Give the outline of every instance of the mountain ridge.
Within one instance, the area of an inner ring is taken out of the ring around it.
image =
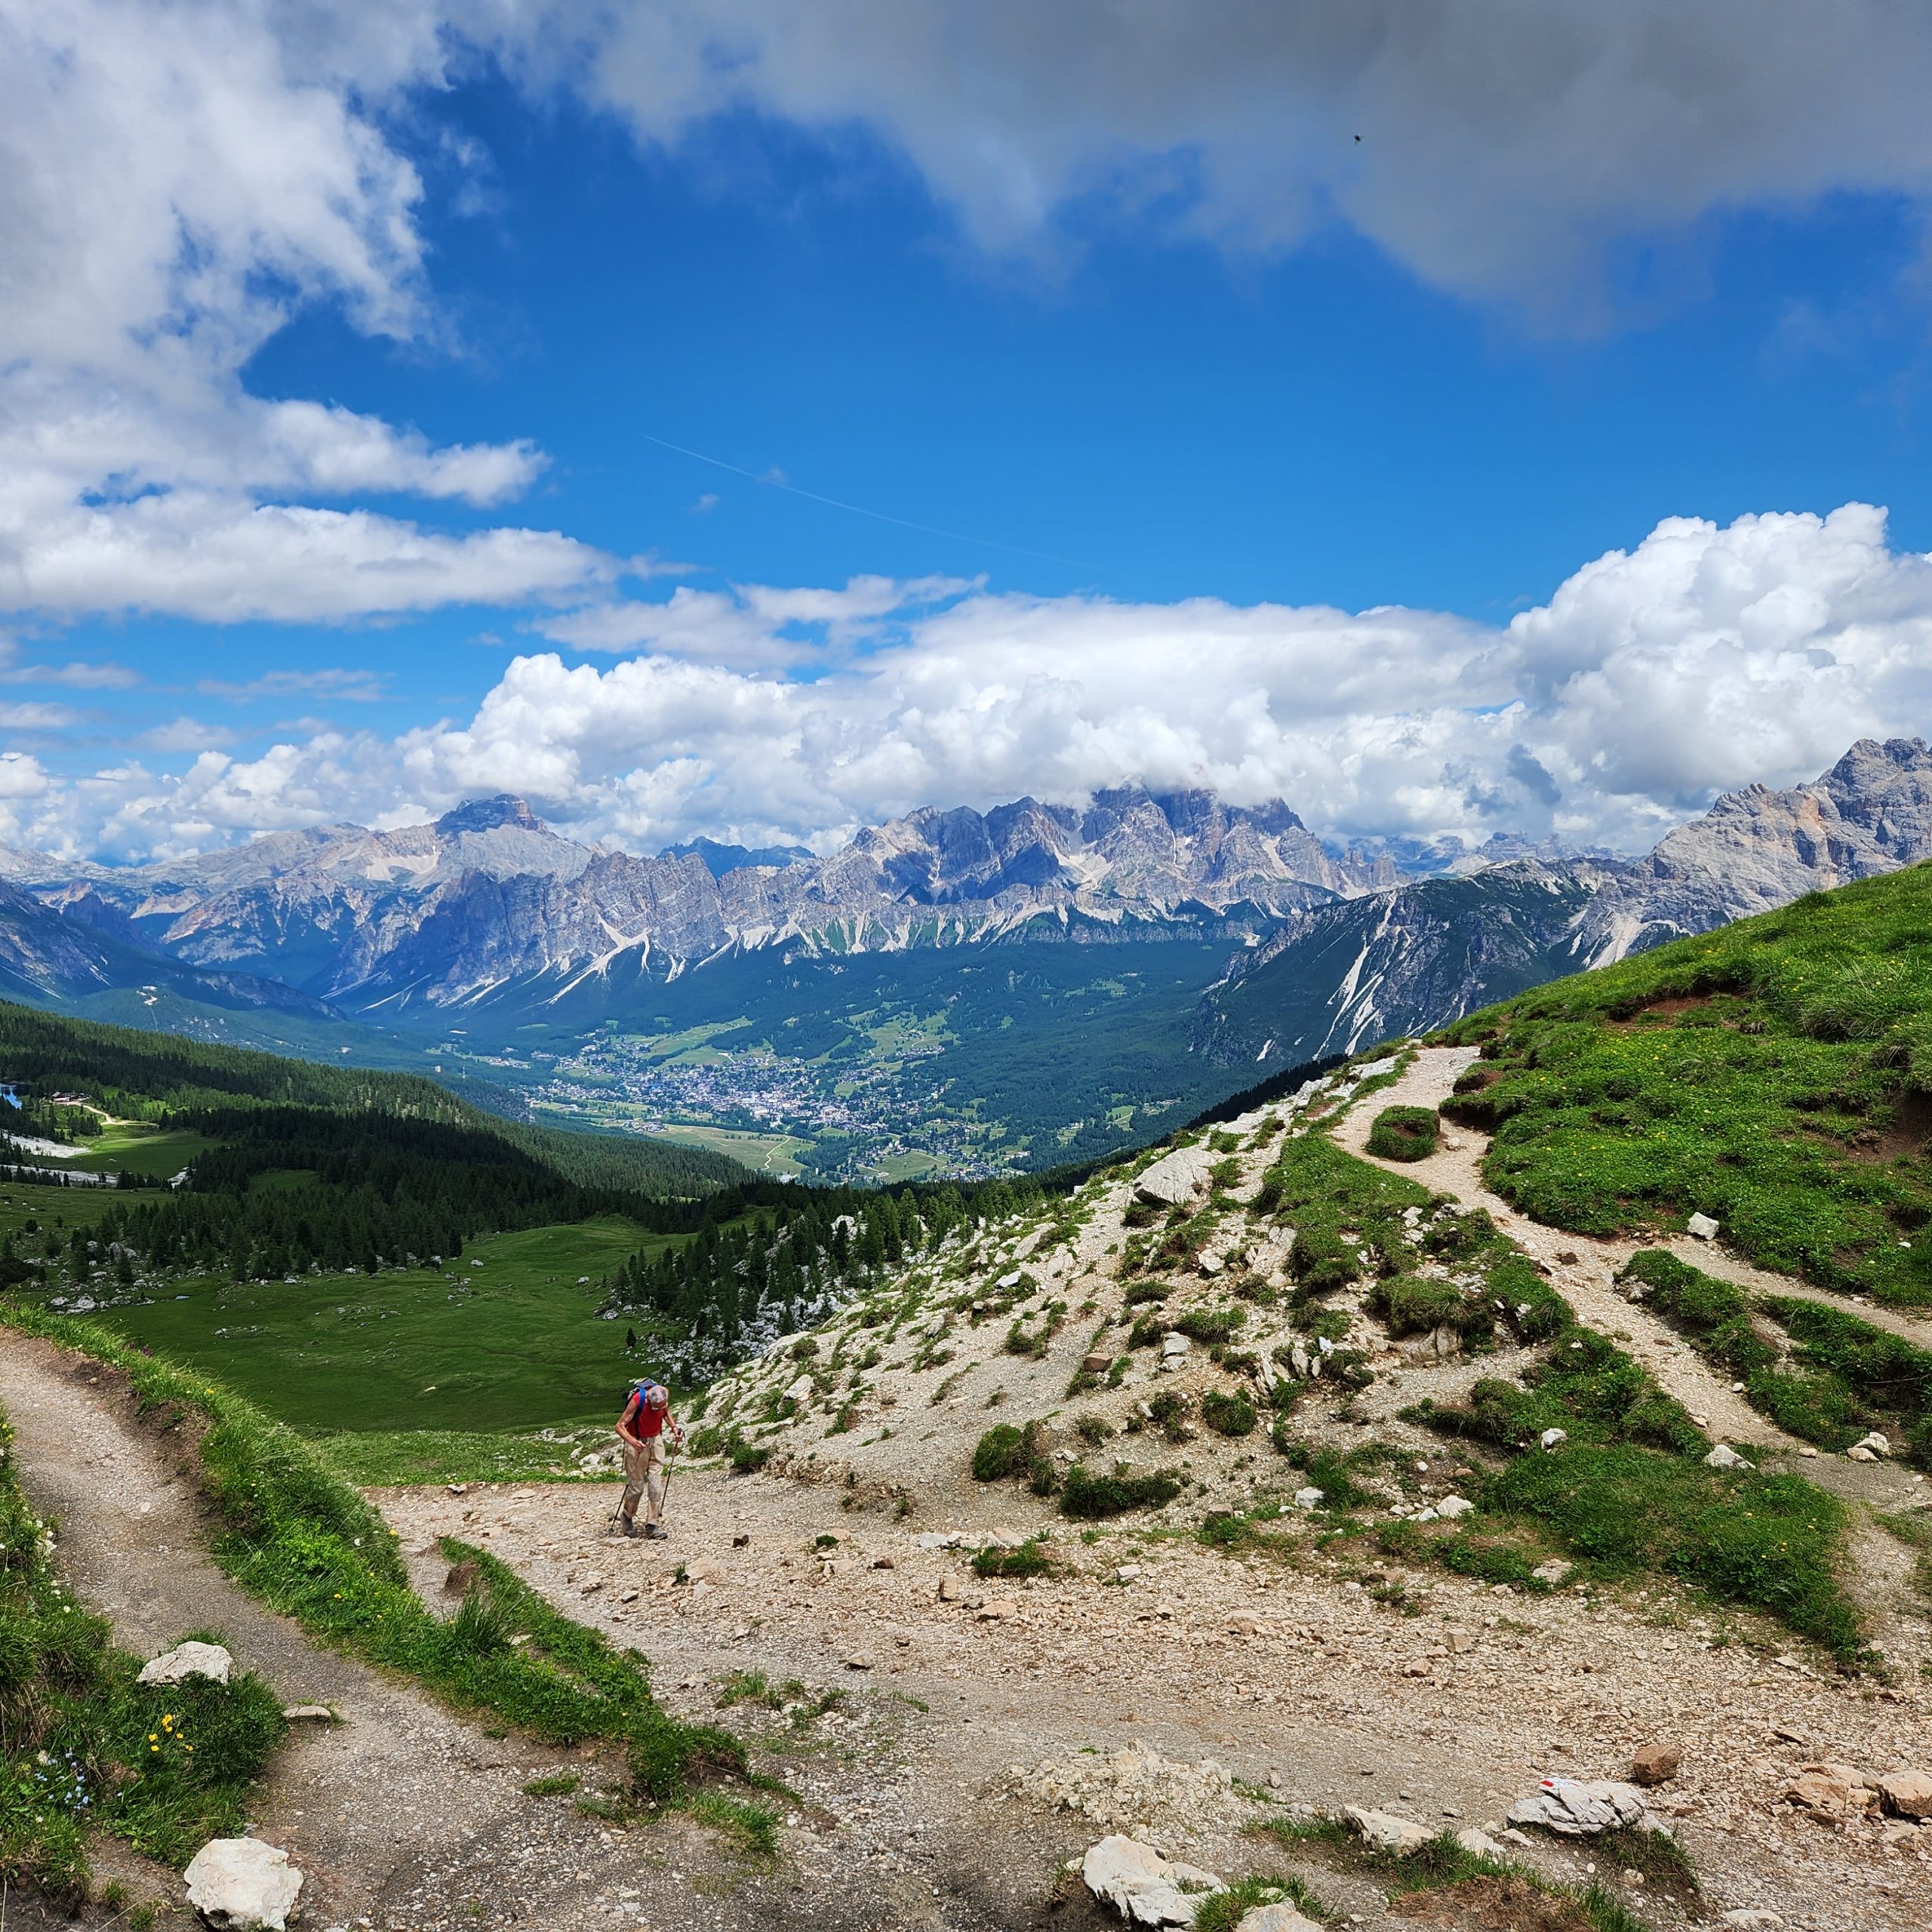
[[[1041,921],[1041,934],[1133,924],[1143,931],[1231,915],[1246,924],[1231,944],[1308,905],[1394,883],[1392,861],[1332,854],[1284,803],[1230,808],[1203,791],[1158,794],[1131,785],[1100,792],[1084,810],[1023,798],[987,811],[927,808],[860,833],[826,857],[783,854],[783,863],[718,863],[726,848],[694,846],[645,858],[561,838],[512,794],[469,801],[427,824],[383,832],[348,826],[270,835],[239,848],[120,873],[95,865],[62,869],[40,854],[8,852],[0,868],[45,904],[163,955],[205,968],[254,973],[352,1008],[462,1005],[526,982],[553,998],[625,961],[629,973],[671,978],[728,953],[783,945],[839,952],[971,943],[1010,935]]]
[[[1720,797],[1706,814],[1677,828],[1641,859],[1525,857],[1472,874],[1447,874],[1299,913],[1258,948],[1232,959],[1228,973],[1202,996],[1192,1044],[1217,1065],[1283,1066],[1442,1026],[1532,986],[1786,905],[1802,896],[1932,858],[1932,748],[1916,738],[1858,740],[1817,780],[1777,792],[1759,783]]]

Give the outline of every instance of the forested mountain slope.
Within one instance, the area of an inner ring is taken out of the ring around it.
[[[704,1194],[746,1177],[738,1163],[703,1150],[655,1141],[573,1133],[497,1118],[423,1076],[386,1071],[346,1069],[69,1018],[0,1001],[0,1075],[28,1103],[67,1091],[84,1095],[112,1115],[155,1122],[213,1109],[232,1114],[252,1108],[303,1109],[325,1114],[426,1122],[465,1131],[513,1147],[577,1183],[657,1197]]]

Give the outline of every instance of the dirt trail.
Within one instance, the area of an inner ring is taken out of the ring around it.
[[[650,1651],[667,1703],[691,1717],[715,1715],[715,1687],[737,1671],[848,1691],[848,1709],[809,1727],[820,1755],[788,1758],[783,1772],[815,1808],[786,1838],[787,1855],[810,1873],[851,1833],[869,1838],[879,1881],[1004,1872],[1005,1927],[1035,1926],[1055,1866],[1102,1831],[1016,1786],[1011,1767],[1115,1751],[1140,1738],[1174,1761],[1218,1760],[1243,1780],[1325,1808],[1368,1802],[1441,1823],[1491,1821],[1541,1775],[1623,1776],[1636,1743],[1667,1735],[1685,1748],[1685,1770],[1660,1800],[1674,1814],[1717,1907],[1763,1906],[1821,1932],[1899,1932],[1932,1921],[1932,1840],[1895,1849],[1819,1830],[1775,1801],[1784,1781],[1814,1755],[1876,1764],[1921,1758],[1929,1702],[1912,1684],[1885,1697],[1715,1639],[1714,1626],[1660,1603],[1500,1595],[1459,1579],[1406,1579],[1413,1615],[1323,1564],[1229,1559],[1198,1545],[1110,1527],[1091,1546],[1057,1526],[1057,1577],[980,1586],[1014,1607],[996,1623],[938,1598],[943,1576],[969,1573],[957,1552],[919,1547],[917,1531],[976,1524],[1032,1534],[1054,1519],[1023,1492],[990,1497],[960,1479],[923,1496],[912,1520],[845,1506],[841,1484],[684,1471],[669,1544],[613,1543],[600,1536],[610,1492],[585,1485],[380,1491],[377,1500],[408,1541],[454,1531],[481,1541],[566,1613]],[[1157,1816],[1156,1840],[1211,1869],[1236,1874],[1271,1862],[1240,1826],[1271,1810],[1232,1798],[1195,1837]],[[1318,1890],[1368,1927],[1395,1926],[1379,1892],[1309,1870]],[[1552,1874],[1580,1878],[1589,1850],[1534,1854]],[[838,1539],[831,1574],[813,1551],[823,1536]],[[1632,1895],[1647,1924],[1679,1922]],[[778,1719],[756,1720],[787,1751]]]
[[[325,1703],[340,1713],[338,1725],[297,1725],[272,1767],[253,1826],[254,1834],[286,1848],[305,1874],[304,1921],[319,1927],[359,1921],[384,1927],[518,1927],[601,1932],[614,1925],[758,1927],[773,1902],[752,1887],[691,1915],[692,1882],[734,1883],[737,1867],[712,1837],[681,1821],[654,1834],[614,1832],[565,1798],[534,1801],[521,1786],[565,1764],[588,1770],[585,1756],[512,1740],[495,1742],[426,1700],[411,1685],[312,1644],[294,1623],[274,1615],[238,1589],[206,1556],[195,1491],[180,1466],[185,1449],[145,1429],[112,1372],[12,1331],[0,1331],[0,1406],[13,1424],[20,1478],[37,1506],[60,1524],[58,1558],[83,1602],[108,1617],[124,1647],[149,1655],[192,1630],[211,1629],[288,1703]],[[107,1844],[99,1863],[140,1897],[180,1897],[178,1881]]]
[[[1627,1237],[1598,1238],[1564,1232],[1531,1220],[1487,1187],[1481,1168],[1489,1143],[1481,1133],[1446,1121],[1437,1153],[1420,1162],[1391,1163],[1367,1152],[1366,1141],[1375,1114],[1389,1105],[1437,1107],[1451,1093],[1455,1080],[1478,1057],[1475,1048],[1424,1048],[1395,1085],[1357,1106],[1335,1129],[1337,1142],[1358,1156],[1488,1212],[1499,1226],[1548,1269],[1552,1282],[1587,1324],[1617,1337],[1658,1382],[1706,1426],[1712,1438],[1798,1466],[1809,1478],[1839,1494],[1886,1508],[1925,1499],[1926,1483],[1894,1465],[1861,1465],[1814,1451],[1761,1415],[1678,1334],[1644,1306],[1626,1300],[1612,1285],[1616,1275],[1641,1245],[1662,1245],[1704,1271],[1759,1292],[1788,1294],[1844,1309],[1852,1305],[1803,1283],[1751,1267],[1710,1242],[1684,1238],[1643,1244]],[[1860,1304],[1852,1312],[1908,1338],[1932,1346],[1932,1331],[1892,1313]]]

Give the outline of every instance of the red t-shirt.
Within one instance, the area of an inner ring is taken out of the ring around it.
[[[645,1439],[654,1438],[661,1434],[669,1414],[668,1404],[654,1408],[646,1404],[641,1392],[634,1393],[625,1416],[632,1433]]]

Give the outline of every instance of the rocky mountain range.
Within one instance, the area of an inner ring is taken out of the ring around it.
[[[0,994],[134,1023],[334,1058],[446,1066],[448,1075],[537,1084],[564,1112],[645,1107],[728,1123],[802,1119],[841,1134],[855,1068],[869,1068],[866,1119],[881,1131],[917,1108],[960,1119],[1003,1094],[996,1112],[1037,1139],[1054,1131],[1125,1137],[1134,1119],[1331,1053],[1430,1027],[1540,982],[1932,854],[1932,751],[1918,739],[1860,743],[1814,784],[1731,794],[1638,860],[1503,837],[1472,851],[1453,841],[1337,854],[1284,804],[1231,808],[1207,794],[1117,788],[1078,809],[1024,799],[989,811],[926,810],[861,832],[830,855],[700,842],[645,858],[563,838],[509,795],[469,802],[431,823],[382,832],[345,824],[265,837],[234,849],[138,870],[69,863],[0,848]],[[728,1035],[733,1069],[660,1074],[651,1066]],[[638,1034],[643,1051],[579,1049]],[[801,1070],[781,1078],[759,1071],[761,1052]]]
[[[1025,799],[989,811],[924,810],[860,834],[830,857],[701,844],[645,858],[559,837],[508,795],[466,804],[431,823],[386,832],[344,825],[277,835],[177,864],[128,870],[61,866],[41,854],[0,851],[0,875],[69,921],[194,968],[266,976],[346,1008],[392,1019],[414,1006],[443,1009],[509,995],[540,1003],[591,983],[666,980],[728,955],[780,946],[849,953],[1032,936],[1103,940],[1116,933],[1213,930],[1235,944],[1307,906],[1396,882],[1392,861],[1333,854],[1284,804],[1230,808],[1203,792],[1161,795],[1128,786],[1100,793],[1084,811]]]
[[[1298,912],[1262,946],[1235,958],[1226,976],[1204,996],[1193,1044],[1217,1064],[1282,1067],[1439,1025],[1533,985],[1788,903],[1799,896],[1932,858],[1932,749],[1916,739],[1859,741],[1817,781],[1779,792],[1758,784],[1721,798],[1707,814],[1673,831],[1644,858],[1528,857],[1466,875],[1426,879]]]

